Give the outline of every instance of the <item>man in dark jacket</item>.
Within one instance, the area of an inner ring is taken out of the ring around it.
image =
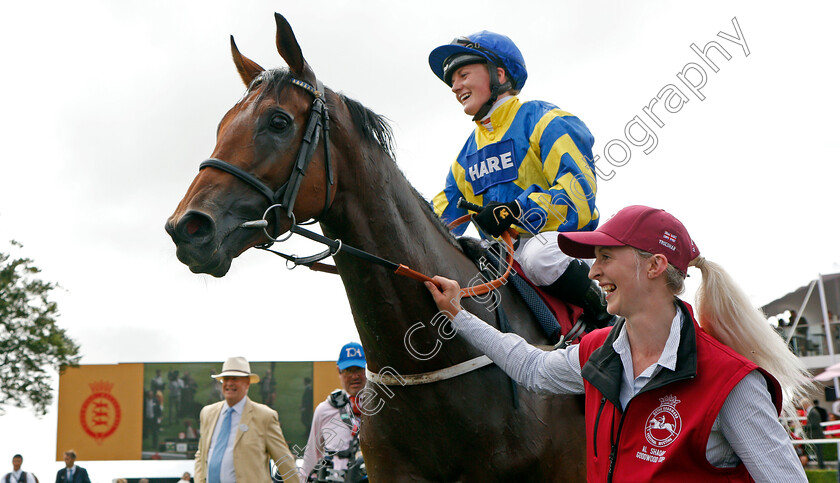
[[[75,465],[76,453],[72,450],[64,452],[64,460],[67,467],[58,471],[56,478],[56,483],[92,483],[88,476],[86,469]]]
[[[822,418],[818,409],[813,405],[812,401],[805,399],[802,403],[803,409],[806,413],[807,417],[807,423],[804,429],[809,439],[823,439],[825,438],[821,424]],[[820,469],[824,469],[825,467],[823,456],[823,445],[819,444],[815,444],[815,449],[818,465]]]
[[[820,400],[814,399],[813,401],[814,409],[815,409],[819,412],[821,420],[821,422],[825,422],[828,421],[828,413],[826,409],[820,406],[819,401]]]

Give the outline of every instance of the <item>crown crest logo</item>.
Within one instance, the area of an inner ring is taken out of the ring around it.
[[[110,393],[113,388],[114,384],[110,382],[106,381],[96,381],[89,384],[90,388],[93,393]]]
[[[674,407],[681,401],[676,398],[676,397],[672,395],[668,395],[659,399],[662,406],[667,406]]]

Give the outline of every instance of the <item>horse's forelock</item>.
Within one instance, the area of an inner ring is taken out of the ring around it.
[[[256,78],[252,82],[248,89],[249,92],[256,88],[261,88],[256,101],[258,103],[265,99],[267,96],[272,95],[278,100],[287,86],[290,85],[290,82],[293,77],[288,69],[284,68],[278,68],[265,71]]]
[[[253,79],[239,100],[238,104],[245,102],[252,94],[257,93],[257,97],[253,99],[252,104],[260,104],[267,97],[272,96],[275,100],[279,100],[286,86],[290,85],[292,76],[287,68],[277,68],[264,71]]]

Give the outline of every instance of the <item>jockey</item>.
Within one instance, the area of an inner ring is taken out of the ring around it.
[[[522,102],[517,96],[528,77],[522,53],[507,36],[487,31],[482,31],[435,48],[429,56],[429,64],[436,76],[449,85],[457,100],[476,125],[451,167],[444,190],[432,200],[434,212],[447,224],[468,212],[456,205],[460,197],[484,207],[474,219],[485,233],[497,237],[514,224],[524,242],[518,246],[514,256],[530,280],[558,298],[583,308],[591,321],[602,327],[612,318],[605,311],[600,291],[587,277],[589,267],[582,261],[566,256],[553,241],[559,232],[594,230],[598,225],[599,213],[595,205],[596,183],[592,158],[593,135],[580,119],[550,103],[539,101]],[[456,235],[463,234],[466,224],[453,230]]]

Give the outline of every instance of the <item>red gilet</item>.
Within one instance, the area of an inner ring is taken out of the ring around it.
[[[623,319],[615,327],[597,330],[585,336],[580,344],[580,358],[585,389],[585,415],[587,434],[587,481],[592,482],[651,482],[708,483],[712,481],[753,481],[742,462],[733,468],[716,468],[706,460],[706,447],[712,426],[726,398],[735,385],[752,370],[759,369],[766,379],[777,411],[781,409],[781,390],[777,380],[750,361],[705,333],[695,321],[689,305],[679,300],[678,305],[684,316],[675,370],[662,369],[627,405],[623,413],[620,408],[619,393],[623,368],[619,355],[614,352],[612,345],[624,323]]]

